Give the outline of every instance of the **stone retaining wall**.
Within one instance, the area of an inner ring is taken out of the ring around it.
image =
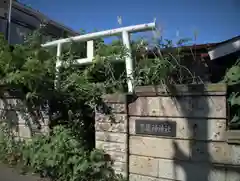
[[[30,110],[23,100],[22,102],[20,97],[17,93],[13,94],[10,94],[6,91],[1,89],[0,92],[1,97],[0,98],[0,122],[3,123],[7,123],[12,129],[13,134],[17,137],[19,138],[26,139],[31,138],[31,136],[35,134],[44,133],[44,134],[49,132],[49,128],[48,125],[49,119],[48,115],[44,111],[40,111],[36,109],[34,110]]]
[[[233,144],[229,144],[226,137],[227,127],[227,113],[226,90],[225,85],[217,84],[202,86],[178,86],[168,92],[158,87],[137,87],[135,96],[119,95],[109,95],[104,97],[105,103],[113,107],[112,114],[108,115],[101,113],[96,113],[96,147],[105,149],[112,157],[115,160],[116,170],[121,172],[128,176],[130,181],[167,181],[171,180],[192,181],[201,181],[205,180],[214,181],[240,181],[240,146]],[[151,120],[176,122],[176,136],[156,136],[144,134],[136,134],[135,126],[136,122],[136,121],[143,119],[151,121]],[[110,117],[114,117],[115,121],[111,120]]]

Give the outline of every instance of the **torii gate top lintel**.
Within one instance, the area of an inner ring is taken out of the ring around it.
[[[156,27],[156,22],[151,22],[153,23],[142,24],[131,26],[123,27],[115,29],[107,30],[99,32],[97,32],[81,35],[71,37],[62,39],[56,40],[49,42],[46,43],[41,46],[45,47],[56,46],[59,44],[68,43],[72,41],[84,41],[93,40],[100,37],[114,36],[120,34],[125,31],[129,33],[133,33],[145,31],[154,30]]]

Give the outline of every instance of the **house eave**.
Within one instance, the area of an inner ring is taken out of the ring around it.
[[[217,59],[221,57],[223,57],[230,54],[240,51],[240,35],[238,38],[234,38],[234,39],[225,43],[223,43],[219,45],[213,49],[209,51],[208,52],[210,59],[211,60]]]
[[[79,33],[78,33],[70,28],[69,28],[58,22],[52,20],[40,12],[24,5],[16,1],[13,1],[13,6],[14,8],[19,9],[24,12],[31,15],[36,17],[37,18],[42,22],[46,22],[55,26],[63,30],[69,32],[67,33],[71,33],[71,35],[79,35]]]

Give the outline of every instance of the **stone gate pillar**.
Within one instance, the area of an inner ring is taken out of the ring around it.
[[[113,167],[116,173],[120,173],[127,177],[128,161],[128,134],[127,103],[126,98],[128,97],[124,94],[112,94],[110,95],[105,95],[103,98],[103,105],[100,109],[96,111],[95,116],[95,125],[96,135],[95,133],[96,141],[96,148],[103,149],[107,154],[111,156],[111,158],[114,162]]]

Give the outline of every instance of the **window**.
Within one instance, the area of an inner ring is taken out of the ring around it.
[[[20,44],[24,42],[24,38],[32,32],[32,30],[20,25],[15,23],[11,23],[10,38],[10,43],[13,44]]]
[[[7,23],[5,19],[1,19],[0,17],[0,33],[5,34],[6,30],[6,23]]]

